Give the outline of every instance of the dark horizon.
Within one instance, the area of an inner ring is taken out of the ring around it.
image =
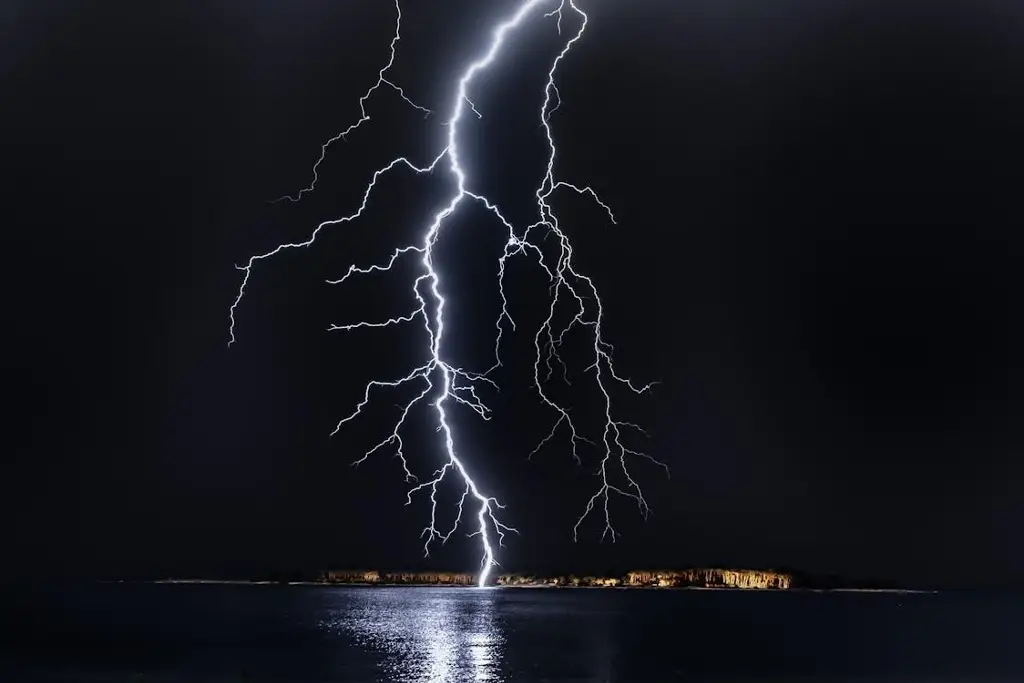
[[[812,576],[877,577],[907,585],[1010,589],[1024,584],[1024,311],[1024,235],[1019,188],[1024,147],[1024,8],[1003,3],[884,2],[580,0],[591,17],[587,33],[559,71],[562,105],[552,119],[563,178],[594,187],[615,211],[618,225],[571,196],[557,201],[580,265],[599,285],[619,370],[640,382],[659,381],[649,397],[616,396],[622,416],[651,432],[642,445],[669,465],[672,477],[639,459],[634,471],[652,508],[647,520],[628,499],[612,499],[618,542],[601,542],[601,525],[591,517],[573,542],[572,527],[596,486],[593,449],[576,466],[563,435],[528,460],[555,420],[529,385],[533,331],[546,287],[523,261],[508,285],[522,331],[510,335],[489,422],[460,407],[453,415],[458,441],[476,478],[507,505],[507,521],[518,528],[497,557],[504,568],[799,567]],[[352,264],[378,263],[422,224],[446,189],[443,179],[397,177],[377,194],[364,219],[329,232],[318,246],[260,265],[237,312],[236,344],[228,349],[228,311],[241,280],[235,265],[353,209],[372,171],[401,152],[427,159],[445,130],[386,91],[368,105],[373,119],[327,156],[317,192],[292,205],[267,201],[306,186],[321,144],[358,117],[358,99],[386,60],[395,10],[391,3],[181,1],[168,8],[143,3],[11,0],[0,12],[0,80],[8,97],[0,133],[7,242],[3,267],[6,418],[0,511],[6,521],[4,577],[10,581],[181,575],[236,576],[332,566],[477,568],[479,548],[461,532],[423,558],[424,497],[405,507],[406,484],[392,452],[380,451],[357,469],[350,464],[386,434],[397,395],[381,395],[367,418],[330,437],[372,377],[395,377],[421,356],[420,339],[407,331],[326,332],[327,325],[406,313],[407,280],[375,276],[350,287],[327,286]],[[525,220],[543,158],[537,119],[544,64],[562,43],[550,19],[521,35],[472,98],[483,114],[465,143],[474,178],[518,220]],[[392,77],[415,101],[442,113],[452,99],[451,76],[480,50],[482,29],[515,4],[452,2],[443,8],[415,0],[403,4],[403,37]],[[448,225],[439,252],[451,312],[450,351],[461,365],[487,369],[498,305],[493,278],[504,236],[485,216],[469,211]],[[406,437],[406,456],[425,475],[444,462],[432,422],[416,415]],[[572,398],[589,437],[599,436],[592,394]],[[588,364],[588,349],[570,344],[565,358],[577,371]]]

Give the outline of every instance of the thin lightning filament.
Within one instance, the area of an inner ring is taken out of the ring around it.
[[[471,536],[478,537],[482,554],[478,584],[484,587],[497,563],[494,546],[502,546],[507,532],[519,533],[501,519],[505,508],[497,498],[482,491],[457,446],[452,426],[453,411],[464,407],[486,420],[491,412],[477,392],[487,386],[497,388],[490,374],[501,366],[502,337],[506,327],[516,330],[505,289],[506,264],[515,256],[534,258],[549,282],[550,301],[547,316],[534,335],[533,385],[543,403],[553,412],[554,424],[533,453],[545,446],[561,431],[568,435],[573,457],[581,464],[580,446],[586,443],[600,452],[596,473],[599,483],[572,529],[576,541],[582,524],[593,512],[603,519],[601,539],[618,537],[611,518],[610,501],[614,495],[631,500],[645,517],[651,509],[628,466],[631,458],[643,458],[668,471],[664,463],[627,445],[626,432],[644,432],[638,425],[613,417],[611,384],[621,385],[635,394],[645,394],[653,385],[636,385],[616,370],[612,357],[613,348],[603,337],[604,308],[595,283],[576,268],[572,246],[551,203],[556,192],[573,192],[595,201],[614,225],[614,214],[593,189],[558,179],[555,172],[557,148],[549,120],[561,101],[555,81],[558,68],[586,31],[588,16],[571,0],[528,0],[494,28],[488,49],[461,72],[447,122],[447,143],[428,164],[417,164],[402,155],[374,172],[354,213],[320,223],[305,241],[282,244],[238,267],[244,274],[230,311],[229,346],[235,342],[235,316],[255,266],[285,251],[312,246],[322,230],[362,218],[380,177],[398,171],[426,174],[447,171],[455,179],[455,189],[445,206],[428,220],[420,242],[397,247],[385,262],[366,266],[351,265],[341,278],[327,281],[338,286],[355,277],[377,272],[389,273],[399,260],[417,259],[419,272],[410,284],[412,306],[404,315],[330,326],[329,330],[348,331],[418,324],[423,329],[425,354],[421,364],[395,378],[370,380],[354,410],[338,421],[332,435],[360,416],[377,392],[415,387],[411,398],[404,402],[392,430],[353,463],[358,465],[380,450],[391,449],[400,462],[408,485],[407,506],[418,492],[430,497],[430,519],[422,533],[427,556],[433,543],[447,541],[461,525],[467,504],[474,508]],[[514,226],[491,200],[474,190],[465,168],[460,163],[460,125],[468,112],[482,116],[469,97],[475,78],[498,60],[509,34],[521,28],[527,18],[545,8],[561,36],[566,14],[573,13],[579,27],[569,35],[547,71],[539,117],[548,147],[546,166],[535,192],[536,221],[524,227]],[[482,373],[455,366],[446,356],[444,343],[449,330],[442,275],[434,263],[434,249],[449,217],[463,204],[475,203],[485,208],[509,235],[498,261],[497,287],[503,304],[495,326],[495,365]],[[558,364],[568,382],[568,369],[558,352],[568,333],[576,328],[586,331],[592,360],[583,370],[595,383],[604,407],[600,440],[584,438],[569,408],[544,390]],[[445,458],[442,465],[425,479],[414,474],[405,453],[402,433],[412,409],[422,404],[434,412]],[[319,167],[331,145],[351,134],[370,119],[366,104],[379,89],[392,89],[410,106],[428,115],[432,112],[409,98],[389,77],[401,36],[401,8],[395,0],[396,22],[388,60],[375,81],[359,100],[360,118],[322,145],[309,186],[280,200],[297,201],[317,187]],[[438,525],[438,490],[447,477],[456,477],[462,488],[453,524],[445,529]],[[568,323],[556,323],[556,309],[568,305],[574,313]],[[539,246],[544,238],[554,239],[555,255],[548,254]]]

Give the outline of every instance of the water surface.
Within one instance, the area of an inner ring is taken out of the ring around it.
[[[654,683],[686,681],[1024,681],[1024,601],[1020,597],[974,594],[891,594],[598,589],[341,588],[290,586],[113,584],[21,595],[4,614],[4,637],[0,645],[0,680],[73,682],[148,681],[164,683],[291,682],[604,682]]]

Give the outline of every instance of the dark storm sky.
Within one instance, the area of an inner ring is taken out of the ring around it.
[[[621,542],[601,545],[596,520],[573,546],[569,529],[595,485],[592,457],[581,471],[560,443],[525,461],[553,420],[528,392],[529,335],[510,338],[510,364],[489,425],[460,412],[456,422],[465,457],[522,532],[501,554],[506,568],[586,570],[710,563],[798,568],[927,584],[996,585],[1024,578],[1022,433],[1021,172],[1024,111],[1024,12],[1008,3],[919,3],[592,0],[589,32],[561,70],[563,105],[554,118],[563,178],[593,185],[619,215],[617,229],[580,202],[564,201],[563,219],[576,243],[578,263],[604,291],[608,333],[623,373],[663,382],[649,399],[622,401],[623,415],[650,428],[650,451],[670,464],[673,477],[636,465],[655,515],[644,523],[624,501],[614,501]],[[0,493],[4,508],[6,570],[15,574],[154,575],[250,575],[275,569],[419,565],[424,501],[406,509],[399,465],[384,454],[355,471],[347,464],[383,435],[391,395],[364,421],[333,438],[327,436],[375,373],[393,376],[417,360],[417,338],[407,333],[327,334],[327,324],[405,313],[407,288],[379,277],[338,289],[322,284],[354,262],[373,262],[419,231],[447,188],[443,180],[389,180],[364,220],[332,232],[319,247],[259,267],[238,315],[238,345],[227,350],[227,312],[239,282],[233,263],[309,232],[318,221],[352,211],[371,171],[400,152],[426,160],[445,132],[386,93],[369,105],[374,119],[323,164],[319,192],[295,207],[265,201],[304,186],[321,143],[357,117],[356,99],[385,59],[394,8],[384,1],[96,3],[12,1],[0,8],[0,69],[5,246],[3,250],[5,441]],[[473,94],[485,118],[467,130],[465,155],[481,187],[523,218],[544,155],[535,116],[546,61],[558,47],[554,25],[535,21]],[[444,112],[460,65],[483,47],[488,25],[515,3],[406,2],[404,39],[392,78],[422,105]],[[492,345],[498,227],[472,211],[454,221],[439,250],[452,300],[451,348],[459,363],[482,366]],[[425,421],[410,434],[407,453],[427,471],[443,456]],[[541,313],[533,270],[513,273],[516,310],[528,321]],[[424,567],[475,567],[477,545],[460,538]]]

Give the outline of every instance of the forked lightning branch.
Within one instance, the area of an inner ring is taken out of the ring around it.
[[[629,445],[641,428],[614,415],[611,386],[616,383],[639,395],[648,391],[652,385],[636,385],[617,371],[603,329],[604,307],[594,282],[575,265],[573,248],[551,203],[556,193],[580,193],[598,204],[613,225],[616,217],[591,188],[562,180],[556,174],[557,147],[549,120],[561,101],[555,80],[559,67],[585,33],[588,17],[573,0],[529,0],[494,28],[488,49],[461,72],[447,121],[447,145],[432,159],[420,164],[401,156],[375,171],[362,192],[359,205],[351,214],[320,223],[304,241],[284,244],[248,259],[236,299],[230,307],[230,344],[235,342],[236,313],[254,270],[282,251],[311,247],[322,231],[362,218],[380,177],[392,173],[450,173],[457,186],[444,208],[434,215],[425,215],[421,242],[397,246],[382,263],[350,266],[344,276],[330,284],[342,286],[352,278],[375,272],[389,272],[400,260],[418,260],[418,274],[410,283],[410,309],[389,318],[332,325],[330,330],[360,333],[414,324],[422,328],[423,352],[421,364],[369,383],[356,407],[339,421],[332,434],[348,427],[371,401],[401,389],[408,396],[392,429],[355,462],[360,463],[382,450],[397,455],[409,485],[407,505],[419,494],[430,499],[430,519],[423,531],[425,553],[434,543],[447,541],[465,522],[480,544],[482,556],[478,583],[484,587],[496,562],[495,550],[514,529],[506,521],[506,509],[492,493],[481,490],[473,476],[482,459],[460,450],[452,430],[452,421],[469,412],[488,420],[491,412],[479,395],[496,387],[491,374],[501,366],[502,333],[517,330],[509,309],[505,281],[506,265],[515,256],[534,260],[549,281],[546,319],[533,334],[535,353],[532,371],[536,393],[552,415],[552,428],[536,450],[564,436],[577,463],[583,464],[582,450],[597,452],[597,489],[587,501],[573,528],[574,541],[584,520],[594,513],[603,519],[602,539],[617,537],[609,506],[613,496],[629,499],[645,517],[650,507],[629,468],[632,459],[644,458],[667,470],[663,463]],[[501,58],[507,37],[535,14],[542,14],[565,41],[547,71],[539,117],[548,145],[546,166],[535,190],[536,220],[530,225],[513,225],[494,202],[475,190],[473,182],[460,163],[460,126],[468,114],[480,116],[471,100],[475,78]],[[434,249],[447,221],[464,203],[485,206],[498,228],[509,235],[499,259],[496,287],[502,301],[501,313],[496,322],[495,359],[491,369],[472,370],[456,366],[446,354],[446,338],[460,330],[446,307],[444,274],[435,266]],[[578,371],[587,376],[600,396],[603,414],[600,434],[584,435],[569,407],[545,389],[556,365],[569,372],[558,351],[570,331],[585,331],[590,359]],[[360,118],[322,146],[309,186],[285,200],[296,201],[316,188],[318,167],[334,142],[356,132],[370,117],[366,109],[375,92],[391,88],[410,106],[427,113],[388,77],[401,37],[401,8],[395,0],[396,22],[388,60],[359,102]],[[415,409],[434,413],[441,447],[438,452],[416,453],[417,458],[440,465],[427,478],[414,474],[401,437],[408,418]],[[456,504],[454,524],[444,528],[438,523],[439,485],[454,476],[464,491]],[[542,239],[555,243],[554,249],[541,250]],[[571,316],[555,316],[568,305]]]

